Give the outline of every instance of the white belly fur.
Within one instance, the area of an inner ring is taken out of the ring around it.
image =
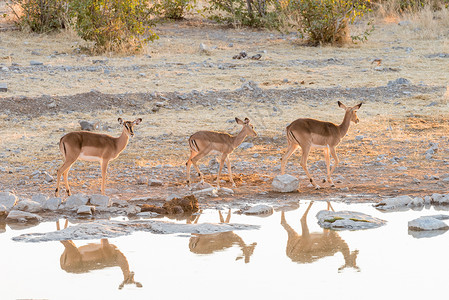
[[[328,148],[328,145],[317,145],[312,143],[311,146],[313,148],[322,148],[320,149]]]
[[[101,161],[101,158],[96,156],[91,156],[83,155],[85,154],[81,152],[79,156],[80,161],[81,160],[88,161]]]

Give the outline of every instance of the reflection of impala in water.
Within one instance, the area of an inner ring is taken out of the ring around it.
[[[301,219],[302,236],[297,233],[287,224],[284,212],[281,215],[281,224],[288,233],[288,238],[286,250],[287,256],[293,261],[299,263],[312,263],[324,257],[332,256],[338,252],[342,252],[345,262],[345,264],[338,269],[340,271],[350,266],[360,272],[360,268],[356,264],[358,250],[351,252],[347,244],[339,235],[335,230],[323,229],[323,233],[310,233],[307,224],[307,215],[314,201],[310,202],[310,203]],[[327,210],[333,209],[330,203],[328,202],[328,206]]]
[[[234,245],[238,245],[241,249],[243,251],[243,255],[236,258],[238,260],[244,258],[245,263],[250,263],[250,258],[254,251],[255,247],[258,243],[253,243],[250,245],[246,245],[242,238],[233,232],[230,232],[226,232],[211,234],[194,234],[190,239],[189,244],[189,248],[191,252],[198,254],[209,254],[229,248]],[[229,223],[231,215],[231,210],[229,210],[225,221],[220,211],[219,210],[220,223]],[[197,224],[199,216],[194,221]]]
[[[92,243],[79,247],[76,246],[72,240],[61,241],[65,248],[65,249],[60,258],[60,264],[62,269],[70,273],[86,273],[92,270],[96,270],[111,267],[119,266],[122,271],[124,279],[122,283],[119,285],[119,289],[123,288],[125,284],[134,284],[138,287],[142,287],[142,283],[134,281],[134,272],[130,271],[128,261],[122,252],[118,250],[116,246],[109,243],[108,239],[101,239],[101,244],[96,244]],[[57,230],[60,230],[59,221],[56,221]],[[64,228],[67,228],[68,220],[66,220]]]

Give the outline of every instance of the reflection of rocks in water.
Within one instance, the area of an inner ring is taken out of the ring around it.
[[[428,238],[440,235],[446,232],[449,228],[449,226],[441,220],[449,220],[449,215],[435,215],[433,216],[424,216],[413,220],[408,222],[408,231],[409,235],[411,235],[416,238]]]
[[[86,273],[95,270],[119,266],[123,275],[123,282],[119,285],[119,289],[123,288],[125,284],[134,284],[138,287],[142,287],[142,283],[134,281],[134,272],[130,271],[128,262],[124,254],[114,245],[109,243],[108,239],[101,239],[101,243],[91,243],[83,246],[77,247],[72,240],[61,241],[65,248],[60,258],[60,265],[63,270],[70,273]],[[59,229],[59,221],[56,221],[58,231]],[[66,219],[65,228],[67,228],[68,223]]]
[[[245,264],[250,262],[250,258],[253,253],[257,243],[253,243],[249,245],[246,244],[240,236],[231,231],[232,232],[226,232],[210,234],[195,234],[190,238],[189,243],[189,248],[192,253],[201,254],[211,254],[215,252],[221,251],[225,249],[230,248],[235,245],[239,246],[242,251],[242,255],[237,257],[236,260],[244,259]],[[228,224],[230,221],[231,214],[231,210],[229,209],[226,220],[225,221],[222,215],[220,210],[219,212],[220,222]],[[199,216],[195,221],[195,223],[198,222]]]
[[[194,213],[198,211],[198,201],[194,195],[189,195],[182,198],[175,198],[171,200],[164,203],[162,207],[158,207],[153,205],[143,204],[141,208],[142,213],[147,211],[154,212],[165,215],[169,214],[189,214]]]
[[[2,233],[6,232],[6,223],[2,222],[0,222],[0,233]]]
[[[286,249],[286,254],[293,262],[302,263],[312,263],[322,258],[335,255],[336,253],[341,252],[344,258],[344,264],[338,270],[340,271],[346,268],[353,268],[360,271],[356,261],[359,251],[357,250],[351,252],[347,244],[339,235],[336,231],[325,229],[324,228],[322,233],[310,233],[307,224],[307,215],[313,203],[313,200],[309,205],[301,219],[301,225],[302,235],[299,235],[286,221],[284,211],[281,215],[281,224],[288,233],[288,237]],[[328,201],[328,210],[332,208]]]

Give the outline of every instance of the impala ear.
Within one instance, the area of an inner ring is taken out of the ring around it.
[[[118,121],[121,126],[123,123],[123,119],[122,118],[118,118]]]
[[[142,118],[139,118],[135,120],[132,122],[136,125],[140,124],[142,122]]]
[[[345,105],[341,102],[339,101],[337,102],[339,107],[345,109],[347,109],[346,105]]]
[[[236,117],[235,119],[237,123],[237,124],[242,125],[244,125],[244,122],[240,119]]]
[[[361,109],[360,108],[362,105],[362,103],[359,104],[353,107],[354,111],[355,110]]]

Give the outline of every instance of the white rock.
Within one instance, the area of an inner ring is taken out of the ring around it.
[[[112,205],[112,200],[107,196],[98,194],[94,194],[90,196],[90,204],[97,206],[104,207],[108,207]]]
[[[36,194],[32,196],[31,200],[39,203],[42,205],[47,201],[49,197],[47,195],[41,194]]]
[[[424,199],[424,203],[426,204],[430,204],[432,199],[430,196],[425,196]]]
[[[408,206],[413,200],[410,196],[406,195],[405,195],[397,197],[385,199],[378,203],[373,205],[375,207],[378,209],[383,210],[391,210],[403,208]]]
[[[211,188],[201,189],[203,190],[194,191],[193,194],[198,197],[201,196],[207,196],[214,197],[218,197],[218,190],[216,188],[212,187]]]
[[[441,195],[436,193],[431,196],[432,200],[432,203],[438,204],[442,205],[441,204],[445,205],[449,204],[449,194]]]
[[[318,219],[318,223],[321,227],[330,229],[339,230],[354,230],[367,229],[379,227],[387,223],[386,221],[378,218],[373,217],[369,215],[358,212],[346,211],[341,211],[335,212],[323,210],[318,212],[316,216]]]
[[[423,230],[445,230],[449,229],[449,226],[444,222],[432,216],[425,216],[418,218],[408,222],[409,231],[410,230],[420,231]]]
[[[163,182],[157,179],[149,179],[148,184],[150,186],[162,186],[163,184]]]
[[[76,209],[82,205],[86,205],[88,203],[89,199],[86,195],[78,194],[70,196],[69,196],[63,204],[63,209],[71,210]]]
[[[10,211],[18,201],[18,200],[17,196],[9,192],[0,192],[0,205],[2,205],[7,209],[5,210]]]
[[[46,201],[43,205],[43,209],[54,211],[57,210],[62,203],[62,198],[58,197],[54,198],[51,198]]]
[[[158,216],[160,214],[153,212],[139,212],[141,213],[137,213],[136,216],[143,218],[153,218]]]
[[[424,199],[420,197],[414,197],[416,198],[412,198],[412,199],[408,204],[407,206],[410,207],[416,207],[423,206],[424,204]]]
[[[274,191],[281,192],[292,192],[296,191],[299,187],[299,180],[295,177],[291,175],[286,174],[284,175],[279,175],[274,178],[272,184],[272,188]]]
[[[38,212],[42,210],[42,206],[40,203],[30,200],[21,200],[15,205],[14,209],[33,213]]]
[[[42,219],[43,218],[38,215],[32,213],[16,210],[11,210],[8,215],[6,219],[7,222],[38,222],[42,220]]]
[[[206,182],[198,182],[200,183],[193,184],[191,188],[191,190],[195,191],[211,188],[212,188],[214,187],[210,184]]]
[[[125,209],[125,210],[128,215],[135,215],[141,212],[141,208],[137,206],[131,205],[129,206]]]
[[[83,205],[79,207],[77,211],[77,214],[84,215],[92,215],[95,211],[95,206]]]
[[[233,190],[229,188],[221,187],[219,190],[220,193],[223,193],[228,195],[232,195],[234,194],[234,190]]]
[[[273,212],[274,211],[272,207],[267,205],[259,204],[261,205],[256,205],[242,212],[245,214],[248,215],[271,215]]]

